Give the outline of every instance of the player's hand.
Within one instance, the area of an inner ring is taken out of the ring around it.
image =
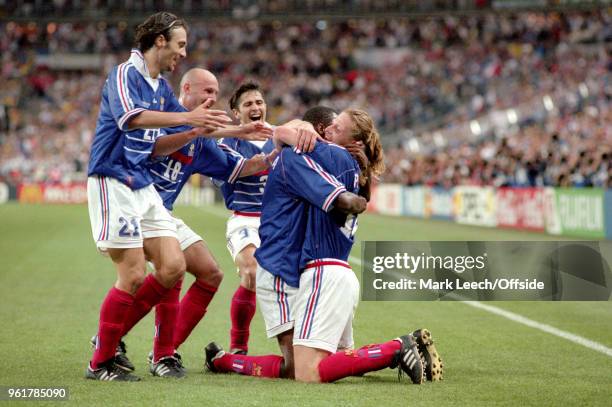
[[[206,130],[207,133],[219,129],[232,122],[232,119],[227,115],[225,111],[220,110],[210,109],[211,104],[211,100],[207,99],[204,103],[187,113],[188,117],[188,124],[194,127],[198,127]]]
[[[313,151],[317,141],[320,137],[317,132],[310,128],[297,128],[297,142],[296,146],[300,151],[305,152],[309,152]]]
[[[357,162],[361,170],[364,171],[366,170],[369,164],[369,161],[365,153],[365,147],[361,141],[357,141],[345,146],[345,147]]]
[[[273,134],[273,130],[261,122],[254,122],[246,124],[239,126],[237,134],[236,133],[237,138],[254,141],[264,141],[272,138]]]
[[[269,167],[272,167],[272,165],[274,162],[280,151],[281,150],[275,149],[265,156],[265,159]]]
[[[364,197],[360,196],[355,205],[356,207],[357,213],[361,213],[365,211],[368,207],[368,202]]]
[[[367,208],[368,201],[363,197],[359,196],[358,197],[355,202],[355,212],[353,213],[360,213],[364,212]]]

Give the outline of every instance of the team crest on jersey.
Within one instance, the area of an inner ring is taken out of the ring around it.
[[[160,110],[163,110],[163,106],[165,101],[165,99],[166,98],[162,97],[160,99]]]
[[[191,144],[189,148],[189,150],[188,154],[191,158],[192,157],[194,156],[195,144]]]

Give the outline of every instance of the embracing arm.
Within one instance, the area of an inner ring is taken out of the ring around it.
[[[367,202],[365,198],[347,191],[345,191],[338,196],[333,205],[337,209],[342,212],[349,214],[357,214],[361,213],[365,211],[367,206]]]

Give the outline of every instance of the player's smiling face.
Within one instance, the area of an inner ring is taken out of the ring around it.
[[[350,118],[347,114],[343,112],[339,115],[333,120],[332,124],[325,129],[325,137],[327,140],[339,145],[344,146],[349,144],[353,142],[352,136],[351,134],[353,130],[353,124]]]
[[[186,58],[187,34],[183,27],[179,27],[174,29],[170,30],[170,40],[166,41],[162,35],[160,41],[162,46],[159,53],[160,69],[161,72],[173,72],[181,58]]]
[[[246,124],[259,121],[264,123],[266,118],[267,107],[262,95],[259,91],[253,90],[241,95],[238,108],[233,111],[237,119],[239,119],[241,124]]]

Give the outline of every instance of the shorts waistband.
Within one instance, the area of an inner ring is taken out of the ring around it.
[[[353,270],[348,262],[337,259],[329,258],[325,258],[323,259],[319,259],[313,260],[307,263],[304,269],[308,269],[316,267],[332,265],[337,266],[341,266]]]
[[[248,212],[234,211],[233,214],[237,216],[254,217],[261,217],[261,212]]]

